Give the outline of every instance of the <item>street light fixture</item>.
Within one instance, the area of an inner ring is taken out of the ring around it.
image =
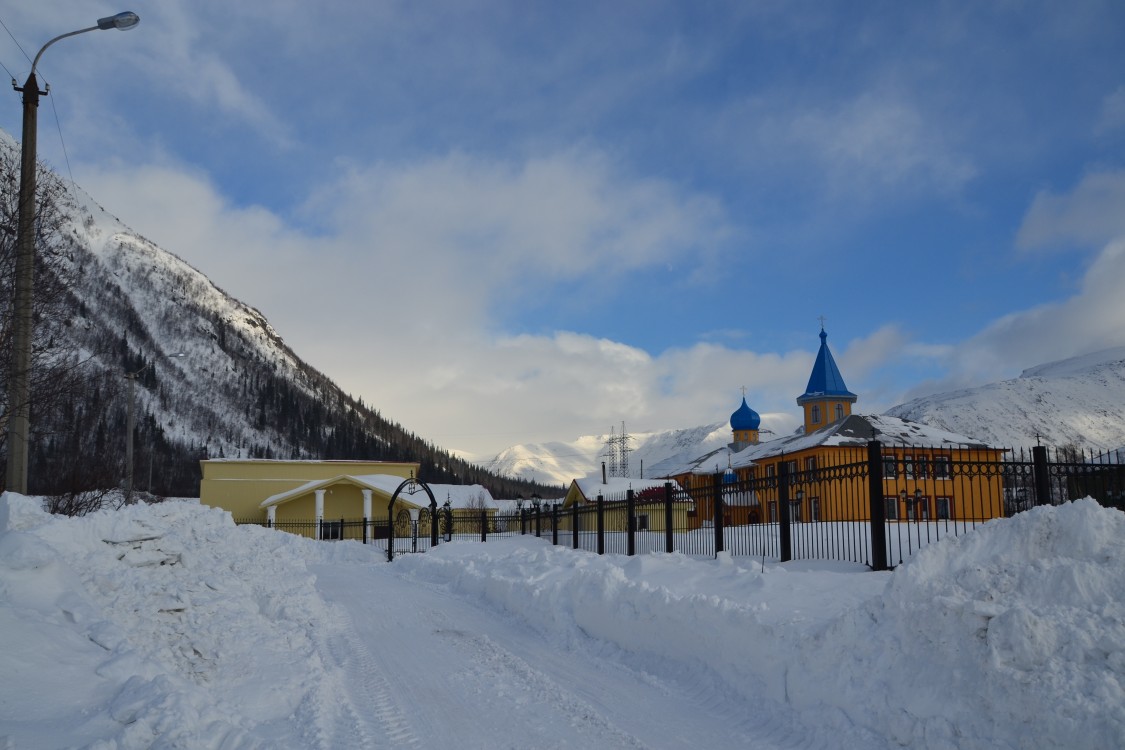
[[[134,440],[135,384],[138,377],[153,366],[154,362],[150,362],[135,372],[124,374],[129,383],[129,400],[127,414],[126,470],[125,504],[132,504],[134,477]],[[183,351],[168,355],[169,358],[181,358],[187,356]],[[151,479],[149,488],[151,492]]]
[[[45,96],[48,92],[40,90],[35,71],[39,60],[48,47],[62,39],[95,30],[129,29],[139,24],[139,16],[132,12],[123,12],[97,20],[97,25],[57,36],[43,45],[34,58],[31,71],[23,87],[19,88],[13,78],[13,88],[23,94],[21,169],[18,205],[18,227],[15,278],[13,294],[13,346],[10,364],[8,409],[9,417],[5,486],[7,490],[26,494],[28,487],[28,456],[30,400],[29,377],[32,347],[32,296],[34,279],[37,139],[37,111],[40,96]]]

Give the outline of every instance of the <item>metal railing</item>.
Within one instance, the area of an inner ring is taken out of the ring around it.
[[[953,446],[885,446],[875,443],[835,451],[836,463],[795,470],[791,461],[778,461],[776,475],[737,477],[731,472],[692,476],[687,488],[670,483],[646,491],[599,495],[591,502],[568,507],[544,506],[507,513],[485,510],[441,516],[437,542],[531,535],[562,545],[595,553],[628,555],[677,552],[698,557],[713,557],[721,553],[774,560],[823,559],[861,563],[877,571],[892,568],[913,556],[920,549],[947,537],[961,535],[994,518],[1006,517],[1038,505],[1057,504],[1089,496],[1106,506],[1125,510],[1125,468],[1117,454],[1083,455],[1037,446],[1029,450],[989,451]],[[426,515],[421,534],[417,525],[360,519],[277,521],[272,528],[326,540],[350,539],[376,545],[392,554],[427,551],[431,546],[429,521]]]

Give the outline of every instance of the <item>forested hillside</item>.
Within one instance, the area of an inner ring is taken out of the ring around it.
[[[35,351],[31,375],[31,436],[29,493],[56,495],[116,487],[123,483],[130,388],[135,399],[135,488],[160,495],[197,496],[200,458],[225,457],[396,460],[421,462],[420,478],[434,483],[480,483],[498,498],[557,492],[537,483],[498,476],[453,456],[339,389],[329,378],[303,362],[257,310],[229,296],[188,264],[135,233],[72,184],[41,167],[39,175],[35,301]],[[0,451],[6,451],[12,291],[17,215],[20,152],[10,136],[0,132],[0,342],[4,354],[0,375]]]

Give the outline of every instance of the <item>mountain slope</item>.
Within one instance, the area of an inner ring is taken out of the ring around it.
[[[887,414],[936,426],[1000,446],[1033,445],[1037,437],[1041,443],[1054,446],[1073,445],[1080,448],[1100,452],[1125,446],[1125,348],[1116,348],[1029,368],[1016,378],[973,388],[919,398],[890,409]]]
[[[137,487],[146,490],[144,474],[167,480],[153,489],[161,494],[197,495],[200,457],[236,457],[419,460],[421,478],[432,482],[482,484],[497,498],[549,489],[496,475],[446,452],[397,425],[349,395],[292,351],[259,311],[231,297],[186,262],[139,235],[105,211],[83,190],[40,168],[40,202],[54,201],[63,219],[55,233],[37,241],[39,255],[53,259],[41,269],[45,281],[65,279],[60,319],[37,322],[36,346],[52,344],[82,377],[82,391],[64,394],[49,410],[43,393],[49,382],[32,393],[31,493],[49,494],[66,490],[59,482],[67,464],[86,464],[86,476],[73,478],[76,483],[106,483],[94,468],[106,463],[111,480],[122,477],[129,391],[124,374],[142,372],[135,382]],[[0,131],[0,196],[6,209],[0,243],[12,244],[19,149],[12,137]],[[8,283],[9,273],[0,268],[0,285]]]
[[[581,436],[575,441],[517,445],[502,451],[487,466],[493,472],[540,482],[556,484],[568,484],[572,479],[599,474],[604,461],[608,467],[613,465],[607,454],[606,435]],[[691,428],[642,433],[629,433],[629,476],[637,478],[659,476],[663,465],[670,462],[679,464],[727,444],[732,439],[728,423],[720,422]]]

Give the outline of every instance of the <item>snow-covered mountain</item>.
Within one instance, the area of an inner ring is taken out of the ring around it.
[[[582,436],[572,442],[555,442],[517,445],[502,451],[487,465],[491,471],[509,476],[516,476],[543,483],[568,484],[572,479],[600,473],[603,461],[611,468],[613,462],[608,455],[607,440],[612,434]],[[729,443],[732,438],[729,423],[720,422],[691,428],[642,433],[628,433],[628,460],[629,476],[639,478],[660,476],[662,466],[672,463],[679,465]]]
[[[886,414],[952,432],[1000,447],[1027,447],[1037,443],[1059,447],[1071,445],[1097,453],[1125,447],[1125,348],[1116,348],[1028,368],[1018,378],[913,400],[888,410]],[[606,448],[606,435],[582,437],[572,442],[557,442],[514,446],[500,453],[489,466],[495,471],[545,482],[562,483],[599,472]],[[630,455],[631,476],[638,477],[640,460],[646,477],[659,476],[666,467],[680,467],[731,442],[730,424],[722,422],[693,428],[632,435],[634,451]],[[774,437],[763,431],[762,440]]]
[[[887,414],[932,425],[1004,447],[1034,445],[1037,437],[1042,444],[1060,447],[1070,445],[1090,451],[1102,452],[1125,446],[1125,348],[1114,348],[1025,369],[1019,377],[982,386],[919,398],[890,409]]]
[[[157,494],[197,494],[200,457],[237,457],[417,460],[427,481],[484,485],[497,498],[533,492],[521,482],[494,476],[412,434],[344,392],[326,376],[302,361],[258,310],[230,296],[185,261],[143,237],[103,209],[79,187],[41,168],[39,175],[40,236],[37,242],[37,291],[53,283],[49,317],[36,323],[36,349],[51,349],[76,377],[74,387],[55,395],[48,379],[33,384],[29,491],[42,495],[70,491],[66,485],[104,485],[122,478],[126,415],[130,390],[136,399],[136,472],[138,489],[147,489],[145,475],[157,477]],[[6,330],[13,249],[20,148],[10,135],[0,130],[0,338]],[[62,481],[60,472],[77,466],[85,472]],[[128,389],[126,373],[140,373]],[[104,477],[90,474],[104,465]],[[43,228],[48,210],[53,222]],[[0,403],[0,422],[7,405]]]

